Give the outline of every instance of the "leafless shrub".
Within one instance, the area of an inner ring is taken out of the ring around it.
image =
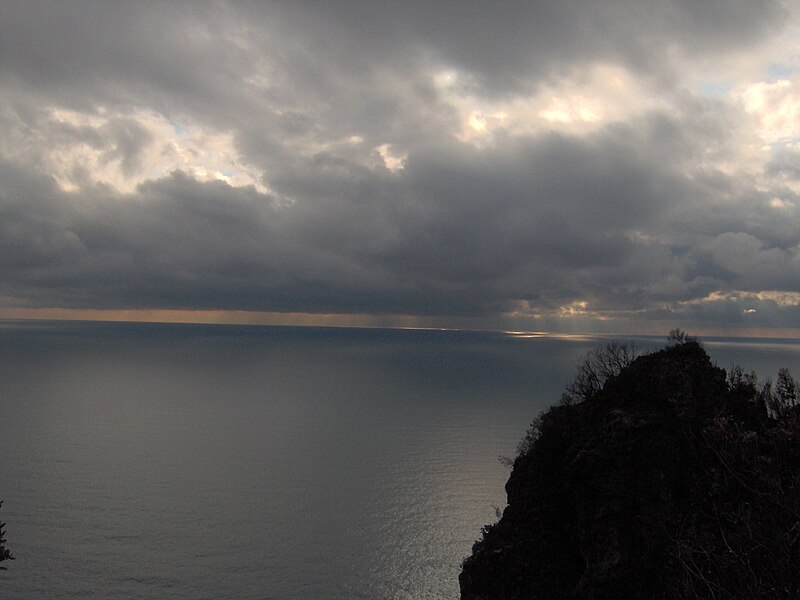
[[[578,367],[574,381],[567,386],[566,392],[562,397],[562,404],[572,404],[590,400],[598,394],[607,380],[617,375],[635,359],[641,353],[635,345],[612,342],[605,346],[594,349],[587,354],[584,360]]]
[[[800,429],[795,419],[788,420],[761,434],[743,429],[728,419],[717,419],[699,435],[700,445],[711,460],[704,469],[706,496],[702,509],[685,515],[668,536],[671,543],[668,554],[679,575],[671,584],[669,596],[676,599],[722,598],[734,600],[796,598],[800,592],[800,478],[796,469],[798,458],[795,443]]]
[[[5,546],[6,543],[4,526],[5,528],[5,523],[0,522],[0,562],[8,560],[13,560],[15,557],[11,553]],[[5,567],[0,567],[0,569],[5,570]],[[2,506],[2,501],[0,501],[0,506]]]
[[[678,328],[677,328],[670,331],[668,338],[668,346],[680,345],[688,343],[699,343],[698,337],[691,336],[686,332]]]

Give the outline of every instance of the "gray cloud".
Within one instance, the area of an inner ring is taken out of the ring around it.
[[[763,174],[724,170],[716,165],[736,160],[745,114],[730,102],[696,96],[680,82],[685,62],[753,47],[777,29],[786,12],[778,2],[630,2],[469,4],[259,3],[210,4],[6,3],[0,7],[0,124],[10,135],[0,146],[0,298],[5,305],[90,308],[168,308],[492,316],[524,307],[532,312],[551,313],[579,301],[601,315],[634,314],[661,319],[665,306],[686,316],[738,323],[745,318],[774,324],[788,309],[765,300],[753,314],[732,299],[725,310],[701,300],[717,290],[800,290],[800,230],[797,199],[785,179],[795,177],[794,154],[778,154]],[[667,90],[671,101],[586,130],[533,129],[513,133],[501,127],[487,145],[459,139],[460,110],[435,83],[443,68],[459,71],[458,92],[488,102],[520,98],[566,77],[579,81],[597,64],[615,64],[633,73],[645,90]],[[189,171],[142,176],[146,161],[166,147],[141,116],[155,115],[177,132],[190,127],[230,137],[235,151],[258,175],[259,188],[205,180]],[[53,151],[93,150],[101,165],[117,164],[122,179],[144,178],[137,188],[127,192],[76,171],[68,174],[77,189],[68,189],[59,181]],[[389,170],[375,148],[384,143],[403,156],[403,169]],[[86,119],[55,119],[53,110],[70,110]],[[773,178],[767,191],[760,175]]]
[[[671,70],[666,55],[675,50],[691,55],[706,55],[743,47],[771,33],[785,13],[780,3],[768,0],[757,2],[699,3],[681,0],[666,2],[631,0],[601,3],[586,1],[564,3],[540,2],[457,2],[375,4],[356,2],[305,6],[294,3],[281,4],[278,14],[296,30],[305,33],[312,41],[311,46],[332,51],[337,61],[359,69],[369,65],[372,58],[394,65],[401,64],[410,57],[452,65],[472,75],[479,92],[490,95],[524,89],[582,63],[601,61],[622,62],[648,76]],[[256,19],[269,18],[255,10]]]
[[[4,225],[14,251],[4,255],[6,295],[27,291],[23,301],[120,308],[136,306],[159,307],[484,314],[505,309],[520,298],[551,307],[586,298],[625,309],[646,305],[649,298],[681,299],[696,290],[683,281],[693,261],[657,238],[675,213],[688,211],[704,190],[678,169],[663,167],[658,156],[640,152],[643,136],[660,135],[664,125],[657,119],[621,129],[618,125],[587,139],[555,135],[519,140],[491,150],[469,149],[456,141],[409,156],[404,170],[394,175],[320,153],[270,180],[277,193],[300,200],[286,206],[276,197],[220,183],[201,183],[181,173],[144,184],[127,197],[98,186],[79,195],[63,193],[47,179],[21,176],[24,166],[4,166],[15,186],[3,186]],[[760,267],[746,251],[758,243],[753,236],[724,234],[703,248],[732,280]],[[743,240],[748,263],[724,244]],[[664,286],[664,276],[676,278],[683,285]],[[746,273],[730,270],[731,261]]]
[[[744,49],[774,32],[786,12],[776,0],[719,3],[618,1],[601,3],[587,2],[427,3],[374,4],[361,2],[307,3],[160,3],[156,4],[73,2],[65,3],[9,2],[0,7],[0,64],[6,80],[67,106],[90,110],[98,105],[121,106],[140,103],[177,118],[184,113],[201,116],[208,123],[252,133],[253,125],[267,139],[315,124],[333,137],[358,131],[393,140],[416,139],[449,115],[430,87],[431,71],[451,67],[463,70],[466,85],[478,95],[491,96],[526,91],[567,72],[600,62],[622,63],[647,78],[674,79],[676,66],[670,62],[674,53],[705,57]],[[263,86],[253,86],[252,77],[261,76]]]

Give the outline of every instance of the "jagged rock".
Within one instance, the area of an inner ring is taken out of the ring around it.
[[[506,486],[508,504],[498,524],[487,526],[459,575],[463,600],[667,598],[757,597],[788,598],[797,591],[800,560],[794,527],[800,533],[799,430],[796,418],[777,423],[767,418],[766,407],[753,386],[727,384],[725,371],[714,366],[700,345],[691,340],[639,358],[606,383],[596,396],[581,404],[556,406],[541,416],[531,446],[517,458]],[[765,568],[751,581],[743,581],[756,563]],[[748,544],[755,541],[765,548],[754,553]],[[773,463],[779,454],[783,471]],[[771,538],[751,540],[752,535]]]

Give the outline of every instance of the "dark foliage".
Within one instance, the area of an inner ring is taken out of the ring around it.
[[[700,343],[697,337],[691,336],[686,332],[678,328],[677,328],[670,331],[668,338],[668,346],[679,345],[687,343]]]
[[[574,395],[538,417],[529,430],[506,486],[509,501],[498,523],[487,527],[464,564],[460,578],[462,599],[700,599],[800,598],[800,425],[798,421],[797,386],[787,370],[780,370],[777,383],[759,386],[756,376],[736,367],[729,374],[713,365],[698,341],[677,330],[664,350],[617,362],[596,361],[603,349],[588,358],[594,372],[603,373],[599,387],[585,369],[578,371],[579,388],[590,393]],[[617,348],[606,355],[619,356]]]
[[[612,342],[607,345],[596,349],[588,353],[583,362],[579,366],[574,381],[567,388],[566,392],[562,397],[562,402],[567,404],[586,401],[591,399],[599,393],[607,380],[616,376],[640,354],[635,345]]]
[[[4,528],[6,524],[0,521],[0,562],[8,560],[13,560],[15,557],[11,553],[5,546],[6,542],[5,536],[5,532]],[[0,565],[0,569],[4,569],[6,568]],[[2,506],[2,501],[0,501],[0,506]]]

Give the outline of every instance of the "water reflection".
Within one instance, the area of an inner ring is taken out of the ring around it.
[[[0,492],[9,540],[18,559],[0,578],[9,597],[208,598],[423,598],[456,596],[458,568],[482,526],[494,520],[494,506],[504,506],[503,486],[508,473],[496,456],[512,455],[531,418],[559,397],[580,359],[599,339],[508,336],[502,333],[80,323],[5,323],[0,330],[0,405],[4,426],[0,447],[4,462]],[[712,339],[705,344],[720,364],[736,359],[745,367],[773,372],[797,357],[797,344],[769,342],[746,344]],[[640,345],[662,343],[654,338],[641,338]]]

